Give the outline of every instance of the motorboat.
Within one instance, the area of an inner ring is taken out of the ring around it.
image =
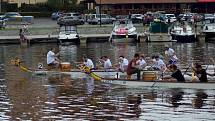
[[[78,44],[80,43],[80,39],[78,34],[77,31],[76,27],[74,26],[62,26],[61,25],[60,30],[58,37],[58,40],[60,44],[67,42]]]
[[[133,25],[131,20],[127,19],[123,20],[118,20],[114,22],[114,27],[112,31],[110,36],[109,41],[113,43],[120,42],[138,42],[138,35],[136,29]]]
[[[149,42],[167,42],[171,41],[169,33],[169,25],[164,21],[159,20],[161,19],[154,19],[154,21],[150,23],[149,30],[149,32],[146,32],[147,37],[146,41]]]
[[[205,23],[203,27],[203,32],[205,35],[205,40],[208,41],[206,40],[210,40],[214,38],[215,38],[215,20],[212,21],[210,20],[206,21],[205,22]]]
[[[193,31],[192,27],[188,24],[185,23],[181,25],[177,24],[173,26],[170,33],[172,38],[172,40],[174,40],[178,42],[186,43],[195,42],[197,41],[196,33]]]

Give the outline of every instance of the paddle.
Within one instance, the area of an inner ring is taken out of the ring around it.
[[[191,63],[185,71],[183,75],[184,76],[185,75],[192,64]]]
[[[13,59],[11,60],[11,64],[12,64],[18,67],[23,71],[28,72],[32,72],[32,71],[25,67],[21,65],[22,60],[21,62],[19,58],[15,58],[17,59]]]
[[[166,72],[167,68],[165,68],[165,69],[161,74],[157,80],[155,81],[151,87],[152,88],[153,88],[157,81],[160,80],[161,77],[163,77],[163,74]]]
[[[85,66],[86,65],[82,65],[78,67],[80,68],[79,69],[83,72],[87,74],[89,74],[89,76],[93,78],[93,79],[97,81],[101,81],[102,79],[103,78],[99,76],[92,72],[89,67]]]

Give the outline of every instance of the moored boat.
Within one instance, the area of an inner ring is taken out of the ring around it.
[[[60,32],[58,36],[59,43],[61,44],[66,42],[78,44],[80,43],[80,39],[75,26],[61,26],[60,28]]]
[[[147,40],[145,41],[150,42],[167,42],[171,41],[170,36],[168,32],[169,32],[169,26],[166,22],[162,21],[159,19],[155,19],[154,21],[150,23],[149,29],[149,33],[145,34],[147,35]]]
[[[171,30],[170,35],[171,33],[172,40],[177,40],[175,41],[185,43],[196,42],[197,40],[197,38],[195,32],[193,32],[193,30],[191,26],[187,24],[181,25],[176,24]]]
[[[131,20],[125,19],[127,20],[121,20],[121,21],[119,20],[114,22],[114,27],[112,31],[110,36],[109,41],[114,43],[119,42],[138,42],[138,36],[136,30],[136,29],[133,25]]]
[[[214,21],[206,21],[203,27],[203,32],[205,35],[205,39],[206,41],[210,40],[215,39],[215,21],[214,23],[215,19]]]

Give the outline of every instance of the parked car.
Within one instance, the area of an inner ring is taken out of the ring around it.
[[[5,19],[5,15],[0,15],[0,20],[4,20]]]
[[[214,20],[215,18],[215,16],[212,14],[204,14],[204,20]]]
[[[105,14],[101,14],[101,17],[100,16],[100,14],[88,14],[87,17],[87,22],[90,24],[100,24],[100,23],[101,22],[101,24],[107,24],[113,23],[114,20],[115,22],[115,18],[114,18],[109,15]],[[101,19],[101,21],[100,21],[100,17]]]
[[[191,13],[187,13],[183,14],[183,15],[181,19],[183,21],[185,21],[194,22],[193,15],[195,14]]]
[[[72,12],[68,13],[64,13],[63,16],[69,16],[73,17],[82,18],[81,14],[77,12]]]
[[[76,17],[69,16],[65,16],[63,17],[62,17],[57,20],[57,24],[61,25],[59,26],[64,25],[72,25],[70,26],[75,25],[83,25],[85,23],[84,20],[85,19],[81,19]]]
[[[53,14],[52,12],[51,18],[52,20],[56,20],[62,16],[63,14],[63,12],[54,12]]]
[[[5,12],[4,19],[10,20],[8,21],[12,20],[21,19],[22,16],[17,12],[7,12],[6,14]]]
[[[141,23],[143,20],[144,15],[142,14],[131,14],[131,19],[133,23]]]
[[[124,21],[128,19],[129,19],[129,15],[117,15],[116,18],[116,20],[119,20]]]
[[[174,14],[165,14],[165,22],[169,23],[173,23],[173,22],[177,21],[177,20]]]
[[[7,27],[6,26],[6,24],[5,20],[0,20],[0,29],[3,28]]]

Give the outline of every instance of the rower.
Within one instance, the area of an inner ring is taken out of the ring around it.
[[[139,69],[142,70],[147,66],[147,64],[145,60],[144,59],[144,54],[140,55],[140,59],[136,62],[139,64]]]
[[[166,58],[168,58],[169,65],[170,64],[176,64],[178,59],[175,54],[175,51],[167,45],[165,45],[165,54]]]
[[[104,67],[105,71],[109,71],[112,67],[112,64],[110,60],[107,56],[104,56],[100,58],[101,63],[103,64],[103,69]]]
[[[154,60],[153,58],[154,62],[154,64],[152,66],[154,70],[161,70],[161,71],[165,70],[166,66],[162,59],[158,56],[154,56]]]
[[[128,78],[131,78],[131,75],[137,73],[137,80],[140,80],[140,75],[139,64],[136,62],[138,61],[140,56],[139,55],[137,52],[134,56],[134,57],[129,63],[127,68],[127,72]]]
[[[58,59],[59,53],[57,53],[55,54],[56,49],[55,48],[51,48],[49,52],[47,54],[47,65],[50,67],[55,67],[55,68],[59,66],[60,60]]]
[[[94,70],[94,68],[95,70],[94,65],[91,59],[86,57],[87,56],[83,56],[83,62],[84,60],[83,64],[88,67],[91,69],[89,70]]]
[[[120,56],[119,57],[119,63],[118,64],[119,68],[117,70],[121,72],[125,72],[127,70],[128,64],[128,59],[127,59],[122,55]]]
[[[173,64],[169,66],[170,71],[172,72],[171,76],[165,76],[161,79],[165,79],[163,80],[168,79],[169,79],[173,78],[177,80],[177,82],[185,82],[185,79],[181,72],[177,67],[175,64]]]
[[[207,81],[207,76],[206,69],[203,69],[201,65],[197,63],[196,63],[194,67],[192,67],[193,70],[195,75],[199,78],[200,82],[207,82],[208,80]]]

